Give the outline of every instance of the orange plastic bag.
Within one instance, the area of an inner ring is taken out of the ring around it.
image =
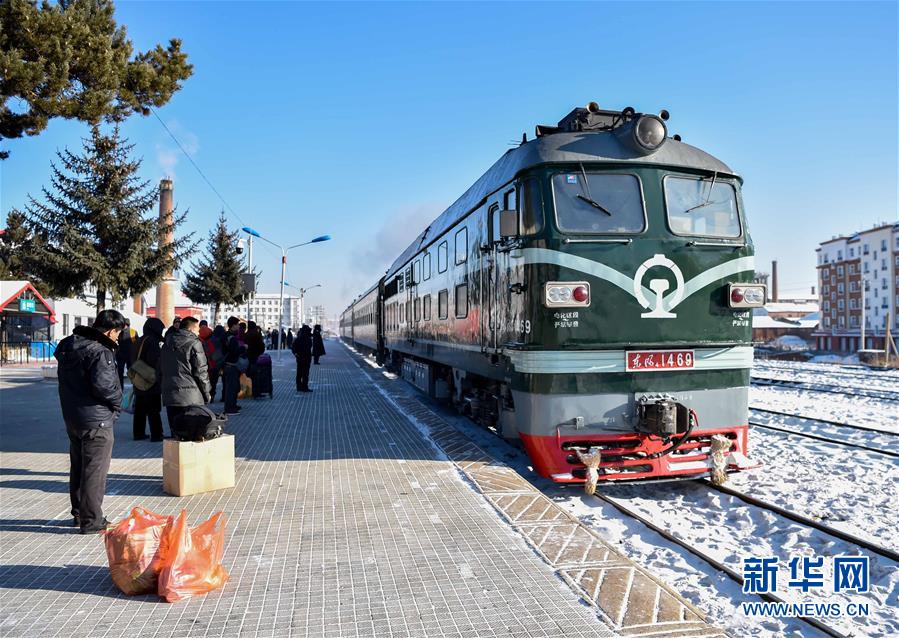
[[[168,542],[168,529],[172,522],[172,516],[165,516],[137,507],[132,510],[129,516],[121,521],[112,528],[103,532],[105,546],[107,553],[111,578],[118,588],[127,595],[145,594],[156,591],[158,586],[158,577],[166,557]]]
[[[207,521],[194,528],[189,528],[186,521],[186,513],[183,509],[170,528],[168,535],[169,541],[165,562],[158,578],[158,594],[169,602],[175,602],[223,587],[228,579],[228,573],[221,564],[224,548],[224,514],[220,512],[216,513]]]
[[[252,380],[246,373],[241,373],[239,380],[240,387],[238,397],[239,400],[250,398],[252,395]]]

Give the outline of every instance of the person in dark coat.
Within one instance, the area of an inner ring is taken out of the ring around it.
[[[292,350],[297,362],[296,375],[296,388],[298,392],[313,392],[309,387],[309,374],[312,358],[312,332],[308,325],[304,324],[301,328],[298,336],[294,342]]]
[[[315,365],[320,365],[319,360],[320,357],[326,354],[323,342],[322,329],[321,325],[317,324],[314,327],[312,334],[312,352]]]
[[[224,359],[227,341],[227,332],[223,326],[217,325],[210,335],[204,338],[204,331],[201,327],[200,337],[204,344],[204,348],[206,352],[211,387],[210,396],[214,402],[219,378],[223,376]]]
[[[288,329],[286,337],[286,346],[288,349],[292,349],[292,347],[294,339],[294,334],[292,333],[292,329]]]
[[[271,331],[271,335],[270,339],[271,345],[272,350],[276,350],[279,349],[279,333],[276,329]]]
[[[135,398],[133,420],[133,440],[140,440],[147,439],[146,426],[149,420],[150,440],[156,442],[163,440],[163,429],[161,417],[161,386],[158,373],[153,387],[146,390],[134,389]],[[155,370],[158,366],[165,327],[162,321],[157,318],[148,318],[143,325],[143,335],[136,344],[135,361],[141,360]]]
[[[287,334],[282,327],[280,337],[281,348],[284,349],[288,348],[287,343]]]
[[[109,523],[103,515],[102,506],[114,440],[113,427],[122,405],[122,389],[117,372],[116,361],[117,339],[125,324],[124,316],[116,310],[104,310],[99,313],[92,326],[76,326],[72,334],[61,341],[53,354],[58,361],[59,398],[70,444],[70,489],[71,513],[82,534],[91,534],[104,530]]]
[[[177,316],[175,316],[172,322],[172,325],[168,328],[164,334],[164,340],[167,340],[169,336],[178,330],[180,326],[181,318]]]
[[[232,316],[227,321],[228,328],[226,333],[224,366],[222,373],[224,410],[227,415],[235,415],[239,413],[241,408],[237,404],[240,387],[240,372],[238,365],[243,347],[238,340],[237,336],[240,320]]]
[[[133,343],[133,336],[130,329],[130,320],[125,318],[125,326],[119,335],[118,340],[118,347],[116,355],[116,360],[118,373],[121,387],[124,387],[124,378],[126,366],[130,368],[130,364],[134,355],[132,347]]]
[[[208,404],[211,398],[206,355],[199,337],[199,321],[193,317],[186,317],[181,320],[180,328],[166,339],[161,351],[158,371],[161,376],[162,403],[166,408],[170,432],[177,417],[188,407]]]
[[[256,382],[257,360],[259,356],[265,352],[265,342],[261,331],[255,322],[249,321],[246,335],[247,355],[249,362],[249,366],[247,372],[248,377],[252,380],[253,384],[252,397],[257,398],[260,396],[258,384]]]

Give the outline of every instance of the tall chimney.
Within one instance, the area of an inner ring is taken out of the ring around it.
[[[162,179],[160,183],[159,208],[159,219],[161,224],[167,228],[160,233],[159,242],[160,250],[171,251],[171,246],[173,242],[173,233],[171,227],[173,220],[173,185],[171,179]],[[176,282],[172,271],[167,271],[164,275],[162,281],[157,285],[156,306],[156,316],[167,326],[171,324],[174,318],[174,298]]]
[[[777,265],[777,261],[773,259],[772,264],[772,272],[771,277],[772,281],[771,288],[771,301],[778,302],[778,282]]]
[[[132,299],[133,305],[132,309],[134,313],[140,315],[144,314],[142,294],[135,294]]]

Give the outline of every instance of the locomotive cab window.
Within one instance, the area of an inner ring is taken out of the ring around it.
[[[635,175],[619,173],[605,173],[587,172],[575,169],[571,172],[554,175],[552,181],[557,223],[560,231],[576,233],[606,234],[639,233],[646,229],[646,218],[640,181]]]
[[[519,223],[521,235],[533,235],[539,233],[543,226],[543,210],[542,199],[539,182],[536,178],[528,178],[522,182],[519,191],[518,201],[519,205]]]
[[[673,234],[734,239],[742,236],[735,189],[732,184],[717,179],[717,175],[709,178],[698,178],[667,176],[664,181],[664,191],[669,226]]]

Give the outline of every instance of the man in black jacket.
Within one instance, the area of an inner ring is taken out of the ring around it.
[[[208,373],[208,365],[205,351],[199,337],[199,321],[193,317],[185,317],[181,320],[179,329],[172,331],[166,339],[161,351],[159,361],[159,370],[161,381],[162,402],[166,407],[170,432],[176,418],[186,407],[209,404],[211,398],[210,394],[211,390]]]
[[[292,347],[292,351],[295,356],[297,364],[296,373],[296,386],[297,392],[312,392],[309,386],[309,380],[310,368],[312,360],[312,332],[308,325],[304,324],[301,328],[298,336],[295,340]]]
[[[125,324],[124,316],[116,310],[105,310],[99,313],[92,327],[77,326],[72,335],[60,341],[54,355],[58,362],[59,396],[70,445],[70,496],[75,526],[79,526],[82,534],[96,533],[104,529],[108,523],[101,510],[114,440],[113,426],[121,408],[122,394],[116,363],[117,339]]]
[[[227,334],[225,346],[225,355],[223,372],[222,376],[224,409],[227,415],[236,415],[241,410],[237,403],[240,387],[240,376],[239,363],[241,355],[241,345],[236,337],[239,327],[239,318],[232,316],[227,321]]]

